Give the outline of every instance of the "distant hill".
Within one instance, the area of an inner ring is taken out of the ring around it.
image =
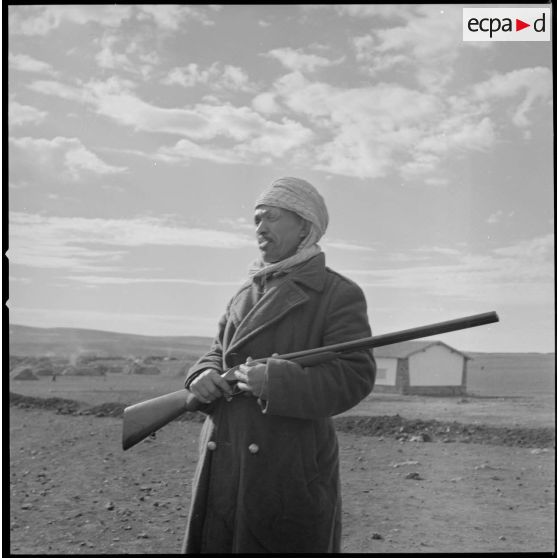
[[[45,356],[72,359],[88,354],[100,357],[146,357],[150,356],[176,358],[194,361],[210,347],[212,339],[208,337],[194,336],[148,336],[87,329],[67,328],[43,328],[11,324],[9,328],[9,338],[10,356],[29,357],[38,357]],[[465,352],[472,359],[468,364],[467,391],[472,394],[495,395],[550,395],[555,393],[555,375],[556,377],[555,353],[491,353]]]
[[[84,354],[95,354],[99,356],[127,356],[142,357],[151,356],[176,357],[199,356],[210,347],[212,339],[208,337],[186,336],[149,336],[88,329],[68,328],[44,328],[10,324],[9,329],[9,347],[11,356],[44,356],[72,358]]]

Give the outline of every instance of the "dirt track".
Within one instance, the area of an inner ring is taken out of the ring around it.
[[[555,551],[555,442],[540,448],[447,441],[424,442],[414,433],[395,430],[393,435],[369,436],[340,432],[344,509],[343,552],[500,552]],[[125,452],[120,449],[121,419],[113,417],[99,418],[92,415],[61,414],[49,409],[10,407],[10,549],[12,553],[98,553],[178,553],[188,509],[190,484],[196,459],[199,422],[173,422],[157,434],[156,440],[148,440]]]

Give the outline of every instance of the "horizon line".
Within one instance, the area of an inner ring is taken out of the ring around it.
[[[111,334],[135,336],[136,337],[149,337],[162,339],[167,338],[194,338],[213,339],[212,335],[162,335],[148,334],[132,333],[121,331],[90,328],[82,327],[56,326],[51,326],[47,327],[8,322],[9,327],[14,326],[24,327],[43,330],[76,330],[96,332]],[[464,353],[489,354],[530,354],[555,355],[557,351],[510,351],[498,350],[490,351],[468,350],[458,349]],[[432,342],[437,341],[433,337]]]

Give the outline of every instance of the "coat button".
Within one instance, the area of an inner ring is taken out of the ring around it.
[[[259,446],[256,444],[254,443],[249,445],[248,449],[250,453],[254,454],[258,453],[259,449]]]
[[[216,449],[217,445],[214,441],[209,441],[207,445],[208,450],[212,451]]]

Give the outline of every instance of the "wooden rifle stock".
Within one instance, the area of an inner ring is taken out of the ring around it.
[[[338,358],[340,354],[348,352],[373,348],[468,328],[494,323],[500,321],[495,311],[470,316],[366,338],[277,356],[273,358],[295,361],[302,366],[310,366]],[[197,411],[205,406],[195,396],[186,389],[178,391],[147,400],[125,408],[123,415],[123,427],[122,446],[125,451],[184,413]],[[231,383],[235,382],[234,371],[239,367],[234,367],[224,372],[224,377]],[[256,362],[266,362],[267,358],[254,360]]]

